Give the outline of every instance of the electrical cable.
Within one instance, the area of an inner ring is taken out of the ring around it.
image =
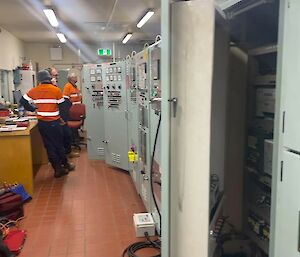
[[[126,257],[126,255],[129,257],[140,257],[134,253],[142,249],[151,248],[159,250],[161,249],[161,244],[160,240],[151,241],[146,231],[145,235],[146,239],[146,241],[142,242],[137,242],[127,247],[123,252],[122,257]],[[152,256],[148,256],[151,257],[161,257],[161,256],[160,252],[159,254]]]
[[[161,123],[161,113],[159,116],[159,120],[156,132],[153,149],[151,161],[150,172],[150,181],[151,191],[155,206],[159,215],[159,226],[160,230],[159,237],[161,234],[161,215],[156,198],[154,194],[153,183],[153,172],[154,158],[156,150],[156,148],[158,137],[160,127]]]
[[[158,240],[152,241],[149,237],[147,232],[145,233],[146,241],[144,242],[137,242],[132,244],[126,248],[123,252],[122,257],[126,257],[126,255],[129,257],[140,257],[134,253],[142,249],[148,248],[152,248],[160,250],[161,248],[161,244],[160,240]],[[161,121],[161,115],[159,115],[159,120],[156,132],[153,149],[151,161],[150,175],[150,179],[151,191],[154,202],[159,215],[159,219],[160,233],[161,231],[161,215],[154,193],[152,179],[153,171],[154,157],[156,150],[156,148],[158,137]],[[151,257],[161,257],[160,253],[154,256],[148,256]]]

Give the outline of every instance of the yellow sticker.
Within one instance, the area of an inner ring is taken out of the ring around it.
[[[147,61],[148,59],[148,51],[146,48],[144,51],[144,60]]]
[[[139,158],[138,154],[136,152],[135,154],[135,162],[138,162]]]
[[[135,153],[133,151],[129,151],[128,154],[128,158],[129,162],[135,162]]]

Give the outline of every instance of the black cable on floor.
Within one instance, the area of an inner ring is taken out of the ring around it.
[[[148,237],[147,233],[145,233],[146,241],[142,242],[137,242],[132,244],[125,249],[122,255],[122,257],[140,257],[134,253],[142,249],[151,248],[152,248],[156,249],[160,251],[161,247],[161,242],[158,240],[153,241]],[[151,257],[161,257],[161,255],[160,253],[154,256],[148,256]]]

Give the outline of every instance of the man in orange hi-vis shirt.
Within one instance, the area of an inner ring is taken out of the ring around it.
[[[48,158],[55,172],[53,176],[57,178],[68,174],[68,172],[75,169],[75,166],[69,163],[65,153],[63,142],[63,132],[62,127],[60,124],[60,114],[64,114],[67,110],[65,100],[59,88],[51,84],[51,76],[48,71],[42,70],[38,72],[37,78],[39,83],[37,87],[33,88],[23,95],[20,102],[26,110],[32,111],[36,111],[38,120],[38,127],[48,154]],[[31,105],[32,102],[35,106]]]
[[[80,91],[77,87],[76,85],[77,81],[77,77],[75,73],[71,73],[68,77],[68,83],[66,84],[64,88],[63,93],[64,98],[68,98],[72,103],[73,104],[80,104],[82,101],[82,96]]]

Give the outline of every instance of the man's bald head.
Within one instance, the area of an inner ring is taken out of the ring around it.
[[[74,73],[70,73],[68,76],[68,81],[74,85],[77,83],[78,79],[76,74]]]

